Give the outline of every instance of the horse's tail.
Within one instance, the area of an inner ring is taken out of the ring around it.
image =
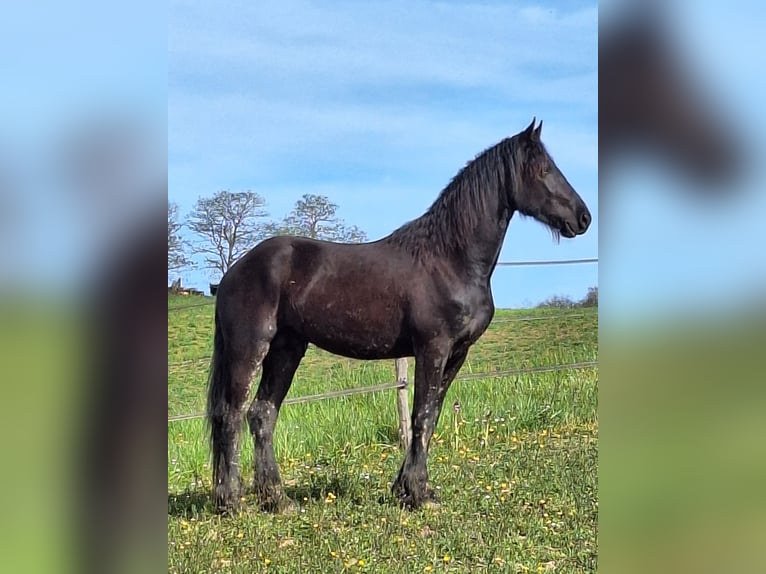
[[[237,412],[238,406],[232,404],[232,379],[226,355],[225,342],[217,309],[215,315],[215,328],[213,349],[208,382],[207,409],[212,455],[213,485],[217,505],[222,506],[228,503],[232,466],[237,467],[239,462],[233,459],[236,453],[236,442],[240,424],[240,418]]]

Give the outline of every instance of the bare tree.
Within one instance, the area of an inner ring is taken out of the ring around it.
[[[219,191],[212,197],[199,199],[188,219],[187,225],[201,239],[192,245],[193,253],[204,256],[205,267],[219,271],[222,276],[234,262],[266,235],[266,227],[261,220],[268,216],[265,206],[265,201],[259,194],[249,191],[239,192]]]
[[[273,235],[294,235],[326,240],[351,243],[358,243],[366,241],[366,233],[356,226],[347,226],[337,215],[338,205],[330,201],[327,197],[313,194],[306,194],[299,199],[291,212],[281,223],[268,225],[268,234]]]
[[[178,208],[177,204],[168,201],[168,271],[175,271],[188,266],[192,263],[186,256],[186,249],[187,245],[180,236],[179,232],[183,225],[178,220]]]
[[[598,307],[598,286],[589,287],[586,295],[579,303],[579,307]]]

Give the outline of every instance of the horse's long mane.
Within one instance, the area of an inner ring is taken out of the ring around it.
[[[422,216],[405,224],[396,230],[386,239],[406,249],[418,257],[431,253],[445,254],[451,249],[463,249],[467,247],[477,226],[487,219],[487,211],[491,206],[508,205],[510,193],[515,193],[521,177],[522,157],[518,135],[506,139],[480,153],[459,171]]]

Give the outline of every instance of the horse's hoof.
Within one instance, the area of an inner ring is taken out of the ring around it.
[[[242,503],[238,500],[218,500],[215,504],[215,513],[223,515],[231,515],[236,514],[242,507]]]
[[[427,500],[422,498],[412,496],[411,494],[403,493],[395,494],[398,504],[402,508],[406,510],[412,511],[416,511],[423,507],[426,504]]]
[[[408,490],[404,485],[396,483],[392,488],[392,493],[400,507],[410,510],[415,511],[423,508],[428,509],[438,509],[441,505],[434,490],[427,486],[424,493],[416,493]]]
[[[242,502],[239,495],[235,490],[229,489],[225,489],[221,487],[215,490],[213,494],[214,506],[216,513],[225,515],[234,513],[241,508]]]

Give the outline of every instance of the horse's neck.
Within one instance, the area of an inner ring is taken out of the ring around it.
[[[497,263],[507,230],[513,211],[510,207],[494,204],[487,207],[487,212],[476,225],[471,236],[460,253],[455,254],[465,268],[466,274],[474,281],[481,284],[488,283]]]

